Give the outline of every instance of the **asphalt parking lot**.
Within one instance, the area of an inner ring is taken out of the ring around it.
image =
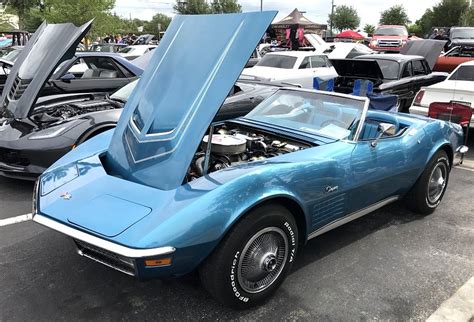
[[[474,206],[473,201],[474,188],[474,135],[471,131],[471,151],[463,168],[457,168],[452,171],[448,190],[442,203],[434,214],[424,217],[411,213],[400,203],[394,204],[314,239],[300,251],[294,269],[276,295],[264,305],[253,310],[238,312],[221,307],[202,289],[196,274],[169,281],[155,281],[141,282],[76,255],[71,242],[63,236],[29,221],[0,227],[0,320],[69,320],[73,319],[116,320],[120,319],[177,320],[220,319],[269,320],[323,319],[338,320],[373,319],[426,319],[446,300],[472,276],[474,271]],[[32,183],[0,178],[0,220],[31,212]]]

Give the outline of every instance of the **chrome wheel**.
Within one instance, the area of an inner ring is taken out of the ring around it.
[[[275,227],[269,227],[259,231],[248,241],[243,250],[237,267],[238,281],[243,290],[249,293],[258,293],[263,291],[273,284],[281,273],[287,260],[288,254],[288,237],[282,229]]]
[[[447,167],[445,163],[438,163],[433,169],[431,173],[430,178],[428,182],[427,193],[427,198],[430,204],[436,204],[440,199],[445,189],[447,182],[446,178],[447,178],[448,171]]]

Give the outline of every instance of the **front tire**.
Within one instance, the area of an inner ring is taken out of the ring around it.
[[[437,207],[440,203],[445,193],[448,184],[450,168],[450,165],[448,157],[445,151],[439,150],[432,158],[425,169],[421,176],[406,197],[407,206],[413,211],[422,214],[431,214]]]
[[[251,211],[231,229],[219,246],[203,264],[199,271],[203,285],[212,296],[220,303],[238,309],[245,309],[254,306],[270,297],[278,288],[284,280],[291,268],[296,256],[298,240],[298,231],[294,217],[286,208],[279,205],[265,205]]]

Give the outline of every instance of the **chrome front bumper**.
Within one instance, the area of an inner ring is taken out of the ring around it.
[[[136,276],[136,259],[145,258],[151,258],[171,254],[177,250],[174,247],[168,246],[156,248],[142,249],[129,248],[94,236],[78,230],[48,218],[40,214],[35,214],[32,219],[38,223],[73,238],[78,250],[79,255],[89,258],[95,261],[129,275]]]

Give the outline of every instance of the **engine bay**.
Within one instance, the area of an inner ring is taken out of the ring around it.
[[[241,126],[235,126],[223,125],[214,128],[209,141],[209,135],[205,135],[201,142],[200,146],[193,159],[189,168],[186,179],[189,182],[205,175],[205,174],[246,163],[256,161],[262,161],[280,155],[299,151],[311,147],[311,144],[299,141]],[[208,154],[207,169],[206,168],[206,154]]]
[[[87,100],[75,101],[53,106],[44,106],[39,108],[33,113],[32,117],[35,122],[41,124],[48,124],[57,123],[81,115],[93,112],[122,108],[123,104],[117,101],[106,98],[102,100]]]

